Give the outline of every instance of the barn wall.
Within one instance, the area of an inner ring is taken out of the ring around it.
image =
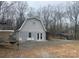
[[[24,31],[20,31],[19,34],[19,39],[17,40],[22,41],[27,41],[28,35],[29,32]],[[37,33],[39,32],[32,32],[32,35],[35,41],[37,40]],[[46,33],[44,32],[42,32],[42,40],[46,40]]]
[[[34,40],[37,40],[37,33],[42,33],[43,37],[42,35],[43,40],[46,40],[46,34],[44,29],[40,21],[35,19],[31,20],[27,20],[27,21],[24,25],[20,31],[19,31],[17,36],[20,38],[17,38],[21,41],[26,41],[28,36],[28,33],[31,32],[34,38]]]

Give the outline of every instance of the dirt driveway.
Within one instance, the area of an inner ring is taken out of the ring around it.
[[[69,57],[79,57],[79,41],[77,40],[78,41],[72,40],[53,40],[51,41],[41,41],[43,42],[39,41],[41,42],[29,41],[25,42],[20,44],[18,48],[17,46],[18,49],[14,48],[16,49],[3,48],[2,46],[0,49],[0,57],[11,57],[24,58],[45,58],[43,57],[49,58],[47,57],[52,58],[59,57],[57,58],[63,57],[67,58],[65,57],[69,58],[67,57],[71,58]]]

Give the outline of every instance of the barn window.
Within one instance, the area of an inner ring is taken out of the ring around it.
[[[29,39],[31,36],[31,32],[29,32]]]
[[[40,38],[42,39],[42,34],[41,32]]]
[[[37,39],[39,39],[39,33],[37,33]]]

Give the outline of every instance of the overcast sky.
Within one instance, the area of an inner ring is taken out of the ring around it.
[[[34,8],[37,9],[40,7],[46,6],[50,4],[50,5],[55,6],[65,6],[67,2],[68,3],[70,2],[62,1],[27,1],[29,6]]]

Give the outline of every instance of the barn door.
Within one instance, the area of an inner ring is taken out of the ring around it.
[[[42,40],[42,33],[37,33],[37,40]]]

